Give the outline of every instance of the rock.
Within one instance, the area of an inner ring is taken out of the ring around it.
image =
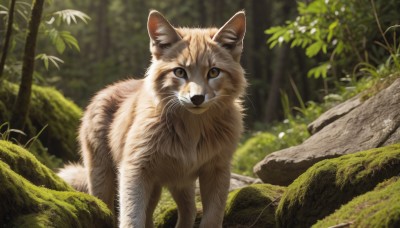
[[[264,227],[266,228],[271,227],[276,227],[275,212],[281,197],[286,188],[267,184],[254,184],[234,191],[229,194],[225,213],[223,227]]]
[[[397,79],[392,85],[370,98],[346,115],[323,128],[300,145],[275,152],[267,156],[254,167],[254,172],[260,177],[263,182],[279,185],[288,185],[302,173],[317,162],[322,160],[373,148],[376,148],[386,144],[390,139],[390,143],[400,142],[400,135],[397,130],[400,126],[400,79]]]
[[[55,190],[64,191],[73,191],[73,188],[71,187],[57,176],[54,172],[41,163],[29,152],[25,150],[18,146],[6,141],[0,140],[0,160],[7,164],[9,169],[25,178],[33,184],[39,186]]]
[[[388,138],[384,143],[383,146],[391,145],[392,144],[399,143],[400,135],[400,125]]]
[[[299,177],[288,187],[279,204],[276,214],[277,222],[279,227],[309,227],[333,212],[343,204],[345,204],[357,196],[372,190],[381,182],[389,178],[399,175],[400,171],[400,144],[397,144],[389,146],[370,150],[342,156],[338,158],[330,159],[322,161],[314,165]]]
[[[358,95],[342,103],[341,103],[322,114],[322,115],[310,124],[308,126],[308,131],[312,134],[314,134],[321,130],[321,129],[335,121],[341,117],[347,114],[357,107],[361,105],[362,103],[361,99],[361,95]]]
[[[54,173],[39,162],[27,151],[20,147],[4,141],[0,141],[0,197],[2,200],[0,206],[0,219],[2,227],[113,227],[114,224],[111,212],[104,203],[92,196],[75,191],[64,182]]]
[[[327,217],[313,225],[314,228],[337,227],[350,227],[400,227],[400,181],[399,177],[395,177],[379,185],[372,191],[362,195],[354,199]]]
[[[27,135],[26,141],[38,135],[40,146],[35,145],[29,150],[36,155],[40,161],[45,163],[48,167],[56,168],[62,165],[61,159],[64,160],[76,161],[80,158],[76,141],[77,135],[77,131],[82,113],[81,109],[75,104],[63,96],[60,92],[53,88],[33,85],[32,90],[32,95],[30,105],[30,111],[24,131]],[[8,122],[11,116],[12,105],[13,107],[18,91],[18,85],[7,81],[3,80],[0,89],[0,123]],[[54,162],[54,159],[49,159],[49,154],[59,158],[58,162]],[[39,134],[42,129],[44,130]]]
[[[281,197],[286,188],[267,184],[254,184],[249,186],[237,189],[229,193],[225,211],[223,227],[234,227],[236,228],[253,226],[254,227],[275,227],[275,211]],[[177,220],[177,209],[175,204],[167,192],[163,192],[160,203],[156,209],[154,217],[155,227],[164,228],[174,227]],[[198,195],[196,200],[198,209],[194,228],[195,227],[199,227],[202,215],[200,197]]]
[[[231,179],[229,191],[231,191],[240,188],[256,183],[260,183],[261,181],[261,180],[254,178],[237,174],[232,173],[231,175]]]
[[[258,179],[246,176],[233,173],[232,172],[231,177],[229,191],[230,191],[247,186],[251,184],[258,183],[262,183],[260,179]],[[196,182],[196,195],[200,195],[200,187],[198,179]]]

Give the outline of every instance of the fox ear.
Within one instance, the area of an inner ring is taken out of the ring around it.
[[[151,40],[150,46],[150,50],[154,57],[158,58],[162,55],[163,51],[169,47],[173,44],[181,40],[181,38],[172,25],[166,20],[162,14],[155,10],[151,10],[149,14],[148,20],[148,24],[147,24],[149,36]]]
[[[246,28],[246,20],[244,11],[239,11],[221,27],[215,35],[214,34],[213,40],[223,47],[230,51],[233,57],[238,60],[242,51],[243,47],[243,39],[245,34]]]

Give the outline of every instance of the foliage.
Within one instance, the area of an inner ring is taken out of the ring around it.
[[[80,52],[80,48],[77,39],[66,29],[71,29],[70,26],[81,22],[87,23],[90,19],[90,17],[81,11],[69,9],[48,12],[46,11],[42,18],[39,28],[38,40],[39,46],[39,54],[36,55],[36,60],[42,60],[43,63],[46,70],[49,70],[49,63],[53,64],[59,70],[59,63],[63,63],[63,60],[56,56],[56,54],[60,55],[63,54],[67,47]],[[28,28],[26,26],[29,19],[29,15],[31,11],[31,4],[27,1],[17,1],[15,10],[16,14],[16,19],[13,25],[14,33],[12,37],[11,56],[9,56],[5,67],[8,80],[16,81],[21,76],[21,66],[20,53],[23,48]],[[8,9],[6,4],[0,4],[0,15],[8,15]],[[35,75],[37,78],[42,79],[40,70],[36,70]],[[47,45],[51,43],[54,49],[42,46],[43,42]],[[49,5],[54,4],[52,1],[48,1]],[[6,23],[6,18],[2,20]],[[56,53],[53,52],[55,48]]]
[[[276,122],[268,126],[259,125],[258,128],[262,131],[255,132],[246,140],[240,145],[234,155],[232,167],[232,171],[239,174],[251,176],[254,176],[253,169],[254,165],[263,159],[264,157],[273,152],[281,150],[285,148],[297,145],[303,142],[310,135],[307,129],[307,125],[316,118],[332,104],[328,102],[319,105],[313,102],[309,102],[302,108],[296,108],[297,112],[296,114],[292,114],[287,96],[283,96],[283,100],[286,119],[282,122]]]
[[[256,127],[259,131],[245,137],[246,139],[239,147],[235,153],[233,160],[233,172],[254,177],[253,170],[254,165],[271,153],[277,151],[300,144],[310,136],[307,126],[325,111],[339,103],[344,101],[360,93],[363,100],[373,96],[390,85],[395,80],[400,78],[400,71],[394,64],[390,57],[385,63],[375,68],[370,68],[370,73],[366,76],[358,80],[352,77],[347,77],[347,83],[343,85],[337,85],[336,92],[326,95],[321,103],[309,102],[305,104],[299,96],[297,96],[299,101],[300,107],[293,107],[285,93],[282,94],[282,105],[286,119],[282,122],[276,122],[266,126],[261,124]]]
[[[279,139],[274,135],[268,132],[260,133],[257,133],[242,144],[237,150],[234,155],[232,168],[232,172],[244,175],[251,176],[255,176],[252,169],[254,165],[267,155],[272,152],[279,150],[280,146],[279,143],[283,141]]]
[[[0,181],[1,185],[0,194],[2,201],[0,205],[0,219],[4,227],[111,227],[113,224],[113,219],[110,211],[104,203],[92,196],[74,191],[54,173],[39,162],[27,151],[17,146],[5,141],[0,141]]]
[[[339,70],[351,71],[355,64],[359,62],[363,62],[375,65],[380,64],[387,54],[385,48],[378,47],[374,42],[382,40],[382,34],[385,41],[385,34],[380,33],[381,23],[385,29],[393,25],[397,22],[397,13],[400,6],[399,2],[394,0],[364,1],[352,0],[348,1],[342,0],[337,1],[323,0],[314,0],[308,3],[298,1],[298,9],[299,15],[295,20],[286,22],[285,26],[275,26],[265,31],[272,36],[267,40],[271,47],[284,43],[290,43],[292,47],[304,47],[307,57],[315,57],[319,55],[325,56],[318,66],[309,71],[308,75],[317,78],[322,77],[326,78],[330,69],[332,75]],[[382,46],[390,45],[387,43]],[[378,21],[377,14],[380,17]]]
[[[310,168],[293,182],[287,189],[280,202],[276,214],[279,227],[291,227],[297,224],[301,224],[308,228],[318,220],[330,214],[336,209],[356,196],[372,190],[377,184],[388,178],[398,175],[400,171],[400,144],[393,145],[352,154],[342,156],[337,158],[325,160],[317,163]]]

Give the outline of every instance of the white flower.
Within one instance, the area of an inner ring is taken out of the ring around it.
[[[301,26],[298,28],[301,33],[305,33],[306,31],[306,27],[305,26]]]
[[[310,23],[310,27],[314,27],[318,22],[318,19],[315,20]]]
[[[286,134],[284,132],[280,132],[278,136],[281,140],[284,136]]]
[[[317,30],[314,28],[313,27],[310,31],[310,34],[314,34]]]

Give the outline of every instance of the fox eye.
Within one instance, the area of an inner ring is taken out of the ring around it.
[[[213,68],[210,69],[208,73],[208,78],[214,78],[218,77],[220,73],[220,69],[218,68],[213,67]]]
[[[179,68],[175,68],[173,71],[176,77],[181,78],[186,78],[186,72],[183,68],[177,67]]]

